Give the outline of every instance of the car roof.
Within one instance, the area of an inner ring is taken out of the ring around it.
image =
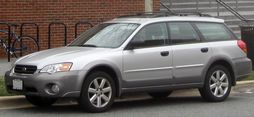
[[[222,19],[211,17],[207,17],[191,16],[169,16],[165,17],[159,17],[151,18],[129,17],[120,18],[116,18],[110,21],[106,22],[107,23],[129,23],[146,24],[158,22],[162,22],[175,21],[189,21],[206,22],[223,23],[224,23],[224,20]]]

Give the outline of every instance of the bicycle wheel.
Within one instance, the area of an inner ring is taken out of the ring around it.
[[[39,49],[38,43],[35,40],[35,39],[29,36],[23,36],[25,37],[21,37],[18,39],[14,40],[13,44],[12,45],[12,51],[15,57],[19,57],[33,53],[38,51]]]
[[[14,53],[12,51],[12,41],[10,46],[8,46],[8,37],[3,37],[5,36],[2,37],[1,35],[0,40],[0,48],[3,48],[5,53],[6,54],[10,53],[11,57],[16,57],[16,55],[14,55]],[[12,40],[12,37],[11,38]]]
[[[7,53],[8,50],[8,31],[4,30],[0,30],[0,47],[3,47]],[[11,37],[12,39],[12,36]]]

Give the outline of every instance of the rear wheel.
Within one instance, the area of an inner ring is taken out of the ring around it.
[[[148,93],[151,97],[156,98],[167,98],[172,92],[173,91],[169,91],[165,92],[152,92]]]
[[[26,99],[32,104],[36,106],[43,107],[51,106],[53,104],[58,100],[55,98],[49,98],[45,97],[33,96],[26,95]]]
[[[223,66],[219,65],[215,65],[217,66],[212,67],[208,72],[206,76],[204,87],[199,89],[201,95],[205,100],[213,102],[218,102],[223,101],[229,96],[231,89],[232,84],[231,79],[232,79],[228,70],[228,69]]]
[[[30,54],[38,51],[39,49],[38,43],[31,37],[27,36],[23,37],[19,38],[21,39],[15,39],[12,45],[12,49],[11,50],[16,58],[17,57],[18,57]]]
[[[116,91],[114,82],[111,76],[105,72],[97,71],[98,72],[91,73],[86,79],[83,85],[82,92],[79,101],[78,101],[82,110],[83,108],[85,111],[92,112],[101,112],[105,111],[110,108],[114,101]]]

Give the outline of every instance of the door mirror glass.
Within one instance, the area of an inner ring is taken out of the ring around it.
[[[143,41],[131,41],[127,48],[128,50],[132,50],[138,48],[143,45],[144,45],[145,42]]]

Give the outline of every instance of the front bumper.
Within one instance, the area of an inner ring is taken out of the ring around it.
[[[5,73],[5,82],[6,88],[9,93],[16,93],[26,95],[33,95],[45,97],[78,97],[80,96],[80,92],[83,82],[82,84],[84,77],[84,71],[78,71],[60,72],[52,74],[44,73],[37,73],[30,75],[11,73],[10,71]],[[13,90],[13,80],[15,79],[22,80],[23,82],[23,90],[19,91],[20,90]],[[60,89],[58,93],[50,93],[50,85],[51,87],[53,83],[54,84],[58,85]]]

